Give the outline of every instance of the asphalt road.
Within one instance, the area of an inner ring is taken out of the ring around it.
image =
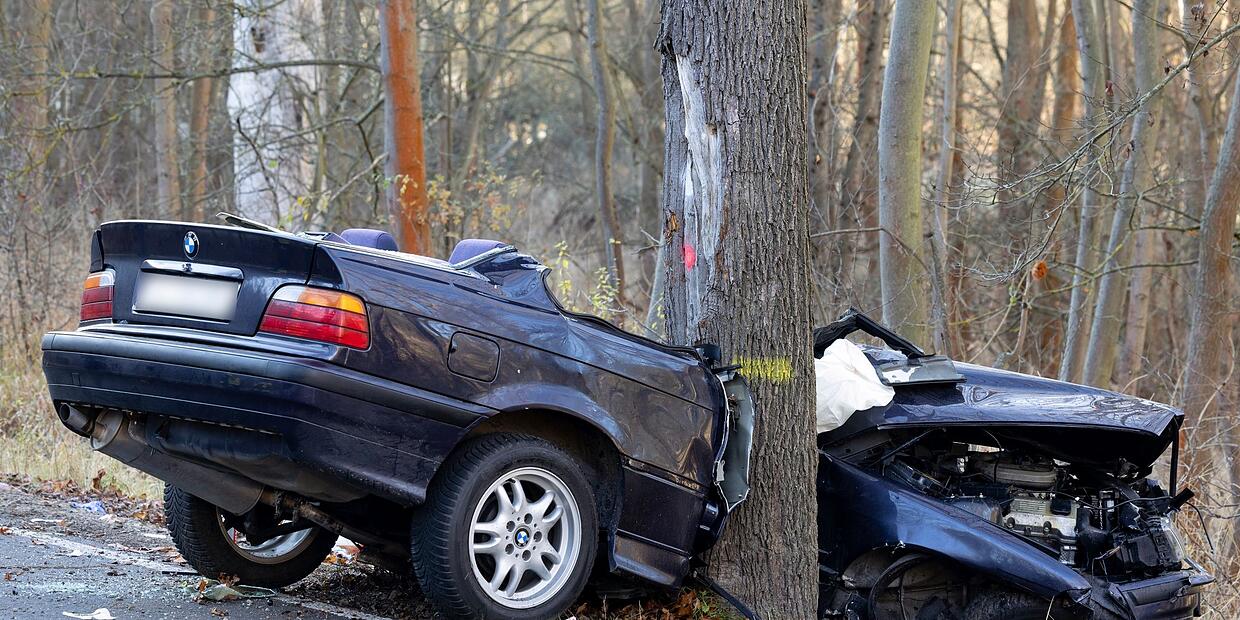
[[[407,586],[390,578],[372,576],[369,567],[324,565],[313,577],[276,597],[222,602],[195,602],[196,588],[200,578],[179,559],[167,534],[157,525],[114,515],[98,515],[73,507],[69,499],[43,497],[0,483],[0,618],[62,619],[71,617],[126,618],[285,619],[351,618],[373,620],[392,617],[374,610],[374,604],[394,610],[396,617],[426,617],[430,615],[416,595],[409,595]],[[349,607],[349,601],[366,600],[372,609],[365,611]]]

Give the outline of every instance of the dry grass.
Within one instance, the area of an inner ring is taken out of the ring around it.
[[[0,376],[0,472],[21,474],[36,480],[59,481],[72,481],[82,488],[90,488],[92,480],[102,468],[107,470],[109,482],[121,492],[132,497],[159,497],[162,493],[162,482],[131,468],[123,466],[106,456],[91,450],[86,440],[66,430],[56,418],[37,358],[11,353],[3,356],[4,363]]]

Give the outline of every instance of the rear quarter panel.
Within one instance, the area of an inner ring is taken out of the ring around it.
[[[718,394],[709,371],[696,360],[645,346],[598,326],[562,315],[543,289],[541,271],[525,267],[484,278],[472,272],[441,269],[338,248],[328,249],[344,288],[365,298],[371,315],[372,346],[366,351],[350,351],[345,362],[348,367],[500,411],[545,410],[564,412],[582,418],[609,435],[625,455],[666,472],[679,481],[702,490],[708,482],[715,449]],[[448,362],[453,336],[461,332],[495,341],[499,359],[493,381],[454,372]]]

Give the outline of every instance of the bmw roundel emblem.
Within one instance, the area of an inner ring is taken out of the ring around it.
[[[199,240],[195,232],[191,231],[186,233],[183,240],[183,248],[186,256],[191,259],[195,257],[199,249]]]

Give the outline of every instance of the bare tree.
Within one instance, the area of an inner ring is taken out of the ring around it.
[[[1111,227],[1104,270],[1100,278],[1098,297],[1084,370],[1085,383],[1101,386],[1110,386],[1118,350],[1118,343],[1123,321],[1123,306],[1126,294],[1127,272],[1120,268],[1131,254],[1133,242],[1129,233],[1132,221],[1141,201],[1141,195],[1150,187],[1152,162],[1157,156],[1158,109],[1162,99],[1157,94],[1145,99],[1133,117],[1130,140],[1124,148],[1125,161],[1120,186],[1120,196]],[[1136,93],[1150,92],[1164,73],[1158,57],[1156,14],[1159,0],[1134,0],[1132,16],[1133,55]],[[1143,346],[1144,331],[1138,335]]]
[[[1061,380],[1075,381],[1081,376],[1089,335],[1089,286],[1090,273],[1096,260],[1095,239],[1096,222],[1102,199],[1094,185],[1100,169],[1100,154],[1092,142],[1085,145],[1091,150],[1085,166],[1084,179],[1081,191],[1076,247],[1064,348],[1059,374]],[[1105,111],[1104,95],[1106,82],[1105,47],[1099,29],[1093,0],[1072,0],[1072,11],[1075,25],[1084,101],[1084,123],[1087,128]]]
[[[155,144],[157,179],[157,199],[159,207],[174,217],[188,218],[189,214],[181,211],[180,158],[178,147],[176,85],[174,79],[155,79]],[[173,29],[174,0],[156,0],[149,11],[154,41],[156,71],[169,72],[175,71],[176,50]]]
[[[384,102],[385,142],[387,153],[386,173],[388,178],[387,201],[389,212],[396,228],[398,241],[402,251],[421,254],[427,254],[430,248],[429,203],[427,192],[418,55],[417,25],[413,0],[381,0],[379,7]]]
[[[935,27],[935,3],[916,0],[897,0],[891,27],[891,47],[884,77],[878,136],[879,174],[879,223],[881,228],[879,252],[883,316],[885,323],[917,343],[926,343],[928,334],[927,301],[925,281],[929,271],[922,261],[923,233],[920,187],[921,163],[922,111],[930,49]]]
[[[612,155],[615,139],[615,127],[616,113],[608,67],[607,50],[601,36],[601,19],[598,0],[588,0],[588,27],[591,65],[594,81],[597,104],[597,114],[595,148],[595,176],[596,196],[603,224],[605,250],[610,285],[615,288],[616,300],[622,308],[626,302],[624,261],[621,229],[612,191]]]
[[[816,612],[817,574],[813,526],[815,461],[809,269],[806,84],[806,4],[801,0],[734,0],[725,12],[712,0],[663,0],[659,48],[663,55],[667,132],[664,197],[673,259],[668,261],[666,305],[671,340],[683,344],[709,340],[720,345],[725,363],[741,364],[751,383],[762,420],[754,435],[752,498],[730,517],[729,528],[711,555],[712,575],[762,616],[772,618],[810,618]]]
[[[951,185],[955,172],[959,85],[958,66],[963,35],[962,28],[962,0],[948,0],[946,11],[945,47],[940,78],[943,97],[940,136],[939,168],[935,188],[935,198],[928,213],[930,219],[932,258],[931,304],[932,342],[935,351],[950,355],[954,344],[949,325],[950,317],[955,314],[950,306],[954,301],[948,283],[948,246],[945,233],[952,203]]]

